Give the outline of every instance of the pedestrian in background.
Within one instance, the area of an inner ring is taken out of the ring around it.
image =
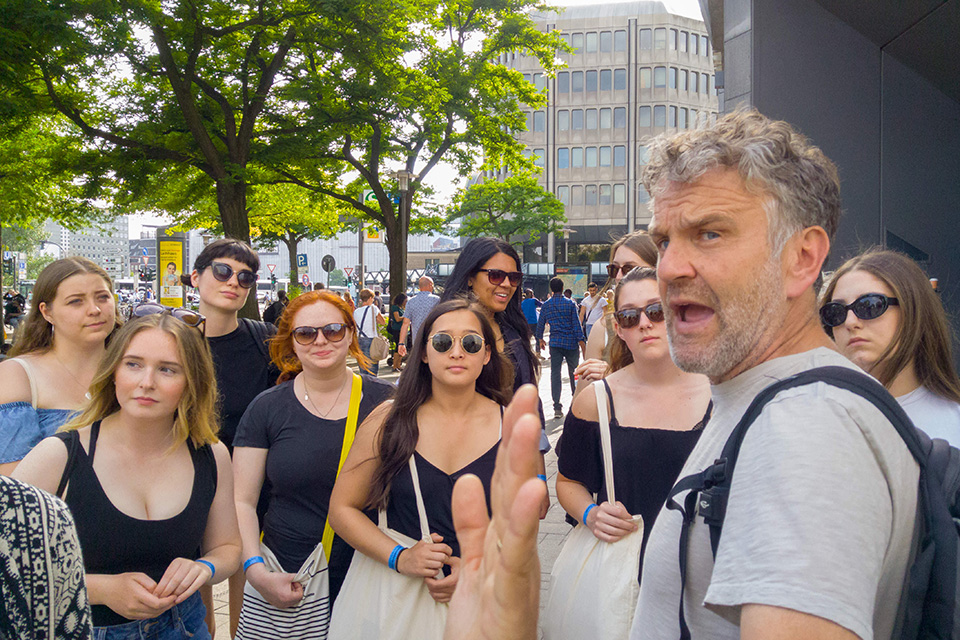
[[[602,318],[607,301],[600,295],[598,283],[590,282],[587,288],[587,293],[580,305],[580,317],[584,327],[585,336],[589,337],[592,328],[596,321]]]
[[[520,305],[523,312],[529,328],[531,337],[535,335],[536,328],[539,315],[539,310],[542,306],[541,301],[536,298],[532,289],[528,288],[524,290],[524,298]],[[541,350],[538,342],[534,339],[534,346],[537,356],[541,358]]]
[[[585,340],[579,318],[576,304],[563,294],[563,282],[558,276],[550,280],[551,297],[543,304],[537,326],[536,338],[542,350],[546,345],[543,338],[546,325],[550,326],[551,385],[554,408],[554,418],[563,418],[561,398],[562,383],[561,379],[562,365],[566,360],[572,392],[576,386],[575,370],[579,362],[580,353],[585,350]]]
[[[401,363],[402,359],[399,354],[398,350],[400,343],[400,333],[403,323],[405,308],[407,301],[407,295],[403,293],[399,293],[394,298],[390,310],[387,328],[391,338],[391,366],[393,371],[401,371]]]
[[[398,352],[402,358],[407,355],[407,343],[416,339],[420,326],[432,309],[440,300],[439,296],[434,294],[434,282],[429,276],[422,276],[418,281],[419,292],[409,299],[405,308],[403,320],[398,340]]]
[[[282,290],[277,292],[277,299],[275,302],[268,306],[263,315],[263,321],[270,324],[278,325],[280,317],[289,302],[286,292]]]
[[[370,359],[370,350],[373,339],[378,335],[380,327],[386,325],[387,321],[375,303],[374,293],[369,289],[362,289],[359,294],[360,304],[353,313],[356,328],[358,333],[360,349],[369,361],[368,371],[372,376],[377,377],[379,370],[379,362]]]

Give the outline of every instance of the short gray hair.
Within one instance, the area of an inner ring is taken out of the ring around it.
[[[722,117],[713,125],[672,135],[663,134],[649,144],[649,161],[643,171],[641,181],[654,200],[670,182],[692,183],[714,168],[735,168],[749,189],[772,198],[767,209],[770,242],[773,255],[779,255],[788,238],[801,229],[812,226],[822,226],[832,241],[842,213],[837,167],[821,151],[784,121],[774,121],[753,110],[739,110]]]

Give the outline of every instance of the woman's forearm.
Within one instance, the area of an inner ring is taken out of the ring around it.
[[[256,506],[247,504],[242,502],[237,502],[237,513],[241,539],[241,546],[240,563],[244,562],[252,557],[260,555],[260,539],[259,524],[256,511]]]
[[[215,569],[210,584],[215,584],[225,580],[236,572],[240,565],[241,555],[241,545],[230,541],[205,552],[200,559],[204,560],[213,564]]]
[[[558,473],[557,477],[556,486],[557,498],[561,505],[567,513],[580,522],[583,516],[584,511],[589,505],[594,503],[593,497],[588,491],[585,486],[578,482],[566,478]]]
[[[347,506],[335,507],[331,504],[330,522],[335,532],[354,549],[371,558],[387,564],[390,555],[397,543],[385,534],[359,509]]]

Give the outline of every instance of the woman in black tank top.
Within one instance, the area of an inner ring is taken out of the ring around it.
[[[148,637],[153,638],[209,638],[198,587],[228,578],[239,566],[240,548],[228,451],[216,438],[216,390],[210,351],[198,327],[201,316],[164,313],[131,320],[116,333],[100,365],[90,390],[92,398],[82,414],[64,426],[61,432],[38,445],[17,468],[17,478],[64,497],[75,519],[85,563],[87,588],[98,638]]]
[[[400,378],[396,399],[377,408],[360,429],[331,497],[330,520],[334,530],[356,550],[414,580],[424,580],[435,602],[450,602],[459,573],[459,549],[454,530],[451,509],[452,488],[457,478],[467,473],[478,475],[486,488],[489,509],[489,491],[499,439],[502,408],[511,399],[510,364],[497,349],[493,328],[477,304],[458,299],[437,304],[428,316],[410,355],[410,363]],[[386,510],[388,527],[420,542],[403,550],[364,513],[364,509]],[[422,497],[432,542],[422,540],[416,493]],[[420,484],[414,483],[410,466],[412,456]],[[333,613],[332,629],[336,627],[340,600]],[[443,569],[445,578],[434,578]]]

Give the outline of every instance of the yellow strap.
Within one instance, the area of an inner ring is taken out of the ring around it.
[[[338,478],[354,440],[357,428],[362,385],[362,378],[354,373],[348,413],[343,442],[337,472]],[[327,517],[322,538],[322,544],[326,558],[329,564],[334,536],[334,532]]]

